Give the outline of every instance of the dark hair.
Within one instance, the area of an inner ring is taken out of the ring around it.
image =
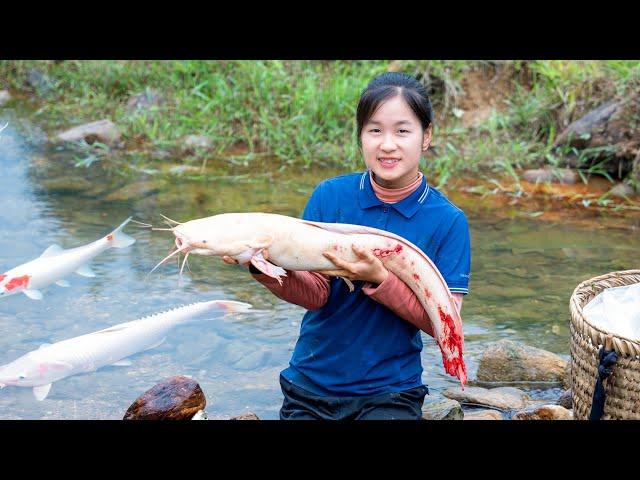
[[[400,94],[421,122],[422,127],[425,131],[432,123],[433,115],[432,105],[425,87],[414,77],[400,72],[388,72],[378,76],[371,80],[361,95],[357,108],[357,136],[359,140],[364,125],[383,102]]]

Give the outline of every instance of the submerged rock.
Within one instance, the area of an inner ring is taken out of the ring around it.
[[[545,405],[538,407],[534,410],[528,411],[522,411],[518,412],[512,416],[512,420],[572,420],[573,416],[572,412],[560,405]]]
[[[174,376],[162,381],[140,396],[128,409],[122,420],[189,420],[206,406],[206,399],[198,383],[193,379],[183,376]]]
[[[0,107],[4,105],[6,103],[11,100],[11,96],[9,92],[6,90],[0,90]]]
[[[559,405],[567,409],[572,409],[572,393],[571,389],[568,389],[563,392],[559,398],[557,402],[558,404]]]
[[[34,89],[39,96],[46,96],[52,89],[54,85],[50,79],[44,74],[40,71],[36,69],[30,69],[27,73],[27,83],[34,88]]]
[[[484,352],[481,358],[477,374],[477,380],[487,382],[563,382],[567,361],[555,354],[541,349],[505,339],[490,345]]]
[[[245,413],[235,417],[230,418],[230,420],[260,420],[258,416],[255,413],[251,412],[247,412]]]
[[[493,410],[474,410],[470,411],[466,411],[464,414],[464,420],[503,420],[503,416],[500,412]]]
[[[433,399],[426,397],[422,409],[422,418],[426,420],[462,420],[464,416],[460,403],[458,401],[446,398]]]
[[[574,184],[578,182],[580,178],[579,174],[574,170],[563,168],[558,169],[533,169],[524,171],[522,176],[524,180],[533,183],[544,183],[548,182],[566,184]]]
[[[523,408],[529,399],[529,397],[525,392],[513,387],[500,387],[489,389],[480,387],[468,386],[463,390],[459,387],[451,388],[444,391],[443,395],[448,398],[456,400],[463,404],[487,406],[507,411]]]
[[[121,133],[113,123],[107,119],[103,119],[98,121],[92,122],[71,128],[56,135],[55,139],[61,141],[77,142],[83,140],[90,144],[98,141],[110,145],[117,143],[121,137]]]

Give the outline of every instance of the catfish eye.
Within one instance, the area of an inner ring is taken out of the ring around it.
[[[203,240],[202,243],[207,243],[207,241],[205,240]]]
[[[21,375],[18,375],[18,379],[20,379],[21,380],[26,378],[27,377],[23,374],[19,374]]]

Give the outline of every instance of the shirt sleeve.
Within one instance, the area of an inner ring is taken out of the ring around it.
[[[452,293],[468,294],[471,263],[470,237],[468,223],[466,217],[462,211],[461,210],[454,220],[451,225],[435,255],[434,261]]]
[[[392,272],[389,272],[387,279],[377,286],[367,283],[364,285],[362,290],[364,294],[393,311],[398,316],[414,325],[433,337],[433,332],[431,322],[426,312],[415,293],[401,280]],[[460,312],[462,301],[462,294],[453,294],[456,309]]]
[[[316,310],[322,307],[327,302],[330,291],[330,283],[327,277],[321,274],[315,272],[301,271],[291,271],[287,270],[287,276],[283,278],[283,285],[279,284],[278,280],[261,273],[252,274],[255,279],[279,298],[283,300],[303,307],[308,310]]]

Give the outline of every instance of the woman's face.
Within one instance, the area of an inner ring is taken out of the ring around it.
[[[361,143],[365,164],[373,173],[378,184],[387,188],[401,188],[412,183],[417,177],[421,155],[428,148],[431,137],[431,125],[427,130],[423,131],[420,121],[400,94],[382,103],[363,126],[361,134]]]

